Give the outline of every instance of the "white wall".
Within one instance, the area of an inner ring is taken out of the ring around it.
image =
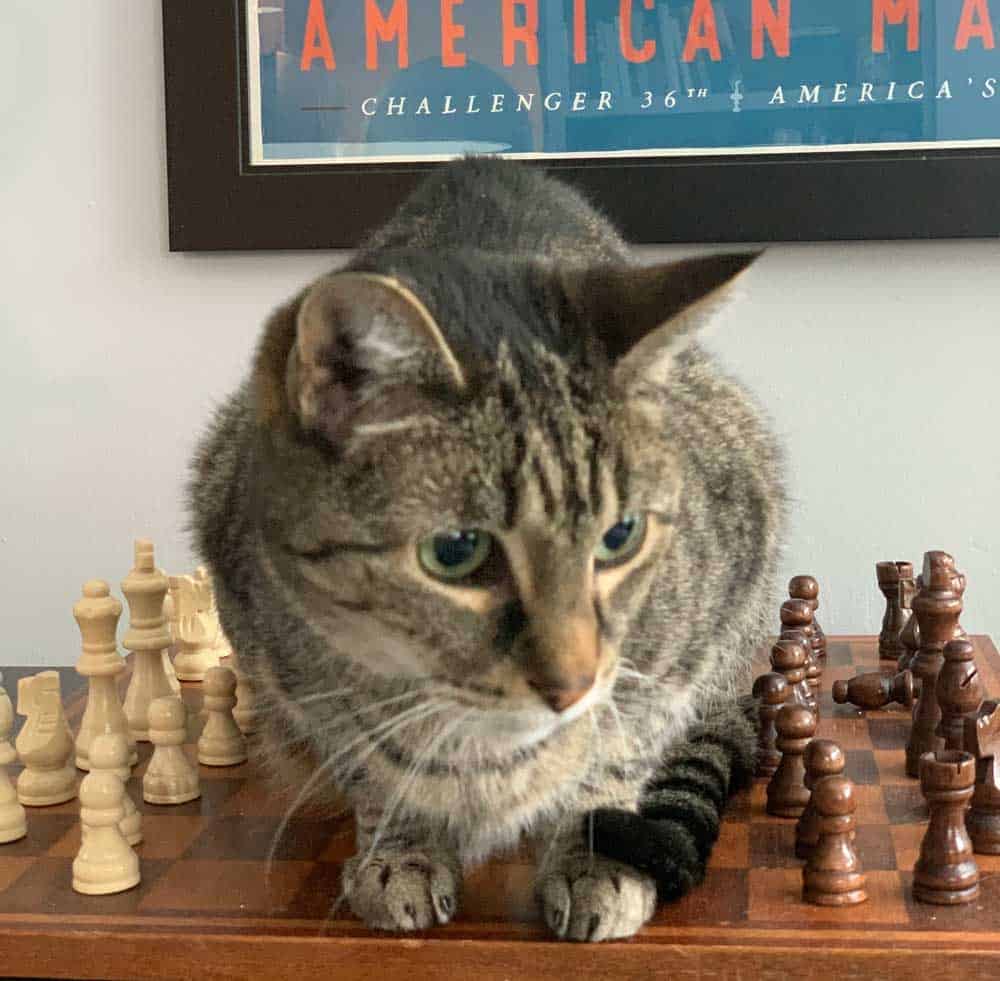
[[[330,253],[286,254],[172,255],[167,252],[161,43],[158,0],[90,0],[75,4],[6,0],[0,6],[0,449],[5,465],[0,476],[0,664],[69,664],[79,655],[79,638],[70,610],[85,579],[101,576],[117,584],[130,568],[133,538],[150,535],[158,545],[158,563],[172,572],[192,567],[181,496],[191,446],[210,409],[241,377],[262,318],[270,308],[341,257]],[[1000,245],[992,242],[774,247],[745,278],[747,301],[725,313],[710,343],[763,398],[788,446],[795,506],[785,572],[812,571],[824,584],[822,619],[828,631],[867,632],[877,629],[881,606],[872,571],[878,558],[918,557],[926,547],[948,547],[969,575],[966,627],[1000,634],[1000,569],[997,557],[1000,463],[996,435],[1000,402],[994,382],[1000,360],[1000,335],[992,329],[1000,303]],[[648,256],[682,253],[647,249]]]

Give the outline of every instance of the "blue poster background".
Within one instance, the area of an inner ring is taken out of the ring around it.
[[[454,45],[468,57],[465,67],[442,67],[440,0],[409,0],[409,65],[398,68],[396,41],[379,43],[377,71],[365,66],[365,0],[324,0],[323,11],[337,66],[331,71],[316,57],[306,72],[300,67],[310,0],[247,0],[253,164],[433,159],[473,151],[538,156],[734,153],[1000,143],[1000,54],[974,35],[965,50],[954,50],[963,0],[924,0],[919,5],[919,50],[907,51],[907,24],[886,24],[884,53],[872,51],[872,0],[791,0],[790,56],[779,58],[765,35],[763,59],[751,58],[751,0],[712,0],[722,58],[716,62],[703,49],[688,63],[681,58],[692,13],[692,1],[657,0],[649,11],[641,0],[632,3],[632,36],[636,45],[652,40],[656,55],[643,64],[629,64],[620,51],[620,0],[587,0],[587,63],[573,63],[573,0],[539,0],[538,65],[527,65],[522,44],[511,67],[502,64],[501,0],[465,0],[452,9],[465,34]],[[383,14],[389,14],[393,0],[376,0]]]

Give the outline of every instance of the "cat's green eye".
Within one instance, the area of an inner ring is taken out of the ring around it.
[[[489,558],[493,547],[493,537],[488,532],[472,529],[442,531],[427,537],[418,543],[418,556],[421,564],[427,572],[438,578],[450,581],[461,580],[478,570]]]
[[[595,548],[594,555],[598,568],[605,568],[623,563],[637,553],[645,538],[647,525],[645,514],[625,514],[622,519],[606,531],[601,540]]]

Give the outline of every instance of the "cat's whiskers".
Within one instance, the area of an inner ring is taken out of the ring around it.
[[[621,744],[623,753],[626,757],[631,749],[631,742],[628,738],[625,731],[619,710],[614,698],[614,693],[612,692],[608,700],[603,704],[609,711],[615,723]]]
[[[433,757],[440,745],[462,725],[474,709],[468,709],[450,724],[445,725],[441,731],[431,736],[415,755],[413,760],[383,813],[374,832],[366,854],[359,864],[355,874],[359,876],[375,855],[378,847],[386,831],[390,827],[400,805],[417,777],[424,762]]]
[[[309,778],[298,795],[285,813],[272,839],[265,865],[265,884],[269,892],[271,871],[276,850],[293,816],[305,801],[320,779],[334,770],[345,754],[349,752],[359,743],[377,734],[379,738],[368,749],[365,755],[352,762],[352,769],[374,751],[380,743],[408,725],[414,724],[437,712],[442,711],[450,705],[446,701],[427,705],[410,706],[389,719],[362,733],[323,762]]]
[[[356,687],[345,687],[337,689],[315,693],[309,695],[301,698],[291,699],[296,705],[303,706],[318,701],[339,697],[357,692]]]

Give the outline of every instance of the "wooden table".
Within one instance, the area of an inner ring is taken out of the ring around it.
[[[78,844],[78,802],[28,811],[29,837],[0,847],[0,971],[24,977],[376,978],[380,981],[434,977],[485,979],[651,977],[686,979],[851,978],[1000,978],[1000,858],[980,857],[983,891],[977,904],[954,908],[919,905],[910,897],[911,874],[927,815],[918,787],[902,770],[909,715],[904,711],[861,712],[830,700],[831,682],[877,666],[875,638],[830,638],[819,734],[841,742],[859,798],[857,845],[867,872],[870,902],[846,911],[808,906],[800,901],[800,865],[792,853],[794,822],[766,816],[762,782],[732,800],[705,883],[678,903],[661,907],[652,923],[630,941],[591,945],[553,942],[538,919],[531,892],[532,867],[523,853],[469,874],[460,915],[448,926],[405,938],[374,935],[341,909],[328,919],[330,899],[338,894],[340,865],[352,850],[351,822],[301,815],[291,824],[268,880],[263,860],[286,805],[269,793],[250,765],[220,769],[201,767],[203,798],[175,808],[142,804],[138,781],[149,754],[146,746],[129,787],[145,816],[141,886],[114,897],[83,897],[70,889],[70,865]],[[988,693],[1000,696],[1000,656],[989,638],[975,637],[978,661]],[[63,691],[72,725],[83,712],[80,679],[66,669]],[[20,670],[5,671],[5,686],[13,693]],[[185,685],[185,699],[200,703],[198,685]]]

